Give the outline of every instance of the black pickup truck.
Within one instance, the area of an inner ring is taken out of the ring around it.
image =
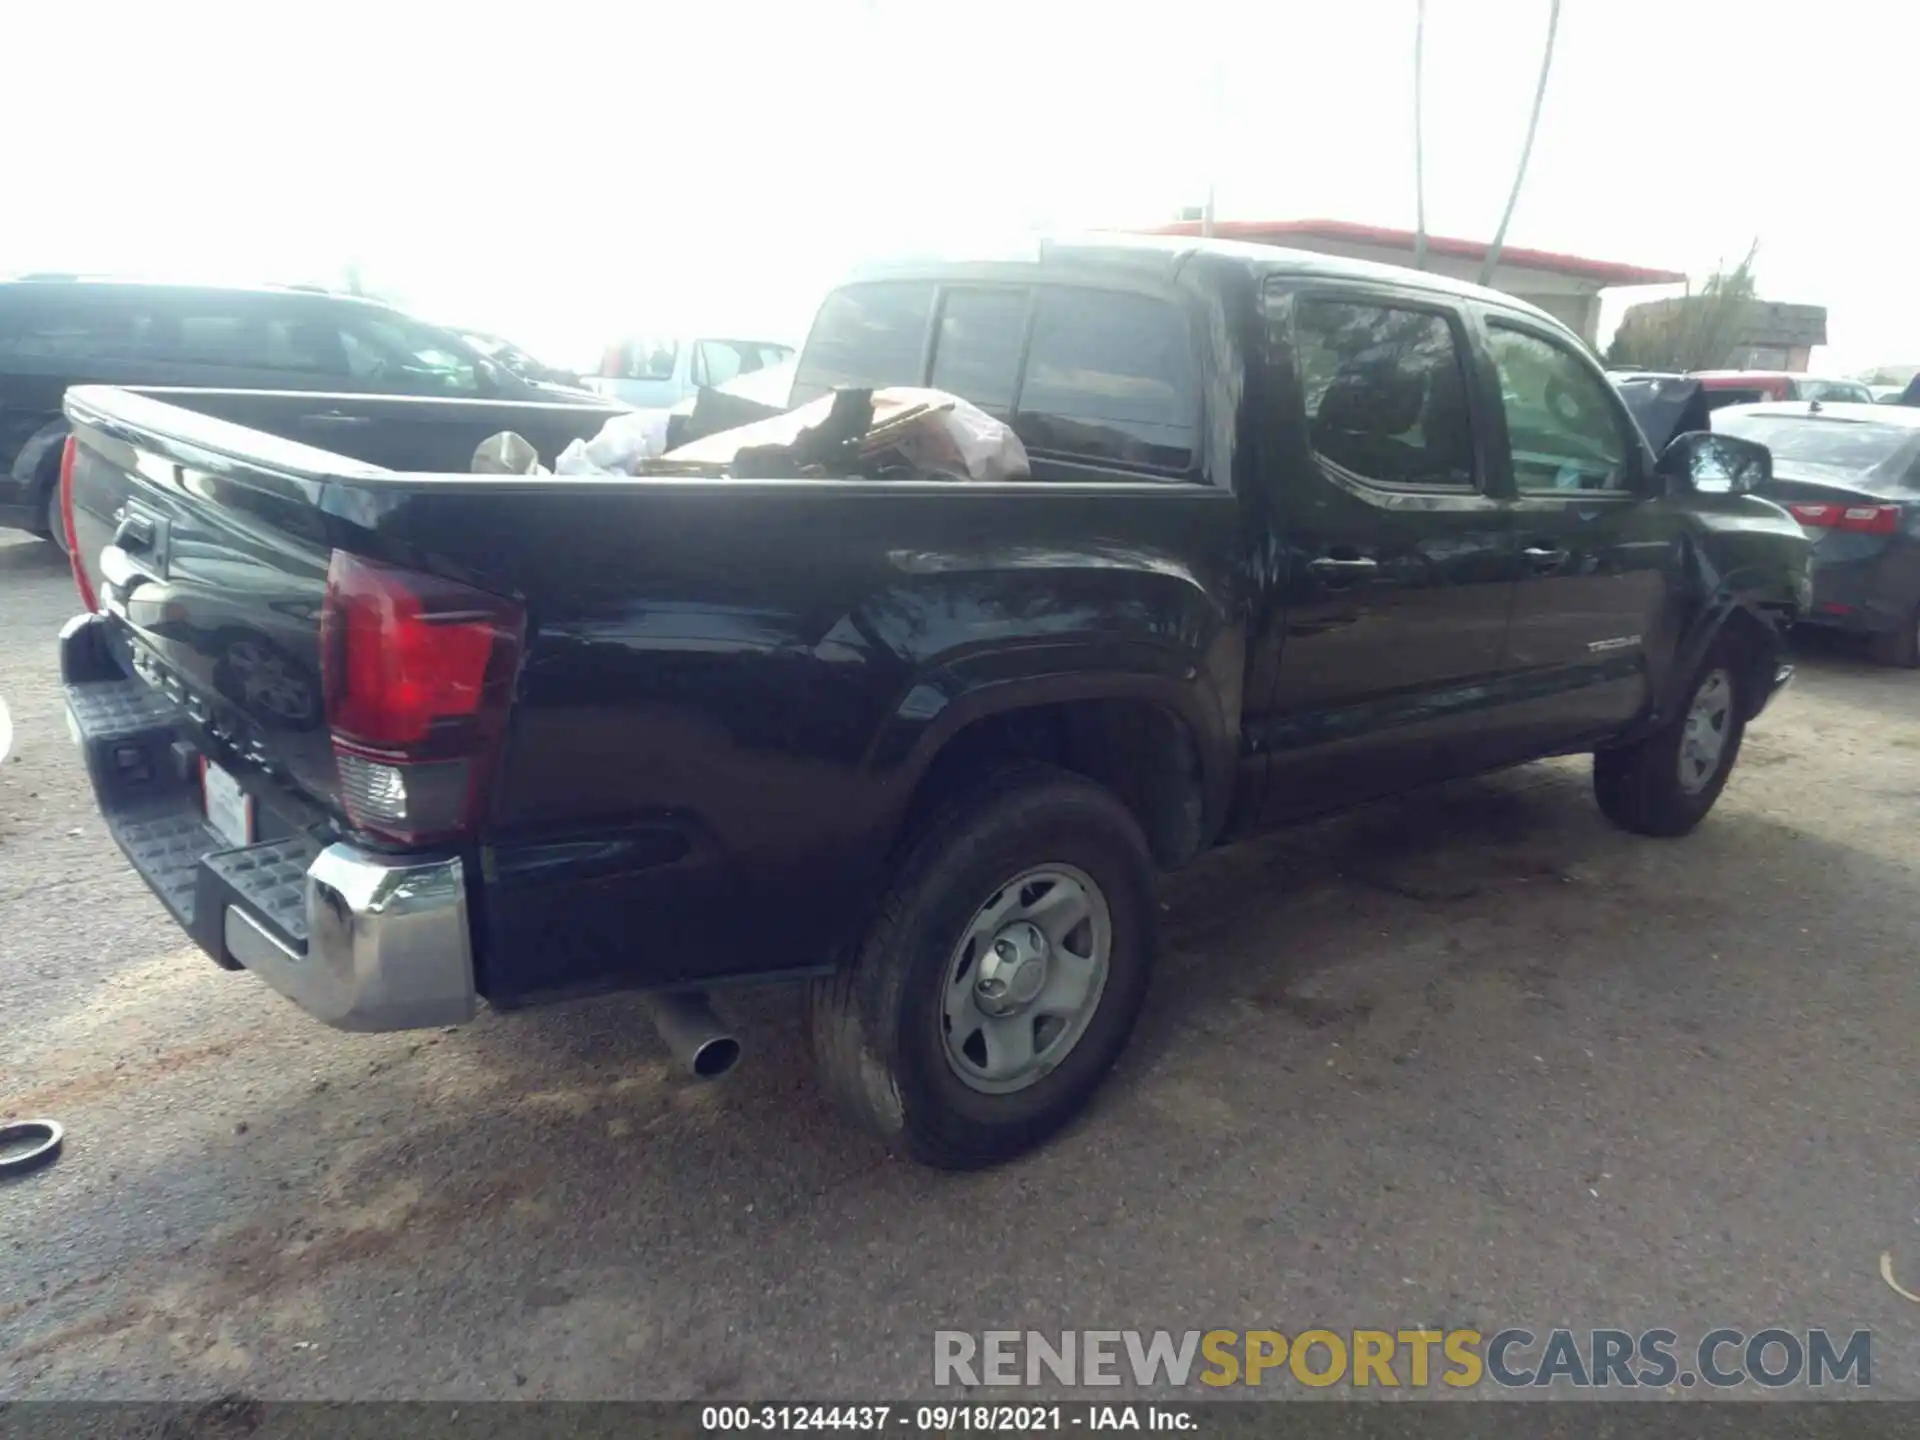
[[[61,653],[73,724],[103,811],[125,852],[198,943],[222,966],[248,969],[329,1024],[363,1031],[435,1024],[616,985],[653,991],[668,1040],[699,1070],[723,1069],[737,1052],[701,998],[719,982],[810,977],[811,1031],[825,1087],[854,1114],[932,1164],[982,1165],[1034,1144],[1079,1110],[1124,1047],[1156,950],[1153,876],[1237,835],[1421,784],[1549,755],[1592,752],[1599,805],[1631,831],[1680,836],[1713,806],[1749,724],[1788,676],[1780,636],[1809,599],[1809,542],[1785,511],[1747,492],[1769,472],[1764,447],[1696,432],[1655,457],[1589,351],[1550,318],[1504,296],[1415,273],[1232,243],[1117,240],[1041,246],[1028,258],[873,272],[829,297],[799,364],[796,401],[837,386],[934,383],[1007,418],[1030,450],[1030,481],[519,477],[463,474],[477,436],[510,425],[550,452],[604,418],[588,408],[343,395],[324,397],[325,431],[311,428],[315,396],[76,388],[63,489],[85,613],[65,629]]]

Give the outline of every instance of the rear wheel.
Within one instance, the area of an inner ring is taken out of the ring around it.
[[[1151,861],[1138,824],[1113,794],[1080,777],[1039,765],[992,773],[920,830],[854,961],[812,990],[810,1028],[823,1084],[847,1113],[924,1162],[945,1168],[974,1168],[1009,1158],[1051,1136],[1084,1106],[1124,1047],[1141,1006],[1156,940]]]
[[[1873,634],[1869,641],[1869,655],[1874,663],[1899,668],[1920,668],[1920,607],[1908,614],[1903,624],[1895,630]]]
[[[1613,823],[1636,833],[1673,838],[1690,832],[1713,807],[1735,763],[1743,737],[1747,701],[1740,689],[1747,672],[1733,648],[1723,640],[1712,650],[1696,676],[1683,711],[1662,730],[1632,745],[1597,753],[1594,758],[1594,790],[1601,809]]]

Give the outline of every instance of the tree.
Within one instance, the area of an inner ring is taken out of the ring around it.
[[[1725,364],[1751,316],[1757,292],[1754,264],[1758,247],[1757,239],[1736,267],[1716,269],[1698,294],[1636,307],[1629,311],[1608,348],[1608,364],[1681,372],[1713,368]]]
[[[1541,66],[1527,129],[1513,184],[1497,230],[1484,258],[1479,275],[1479,283],[1483,286],[1491,285],[1507,230],[1523,185],[1535,137],[1550,73],[1561,5],[1559,0],[1550,0],[1548,24]]]
[[[1416,16],[1413,65],[1414,141],[1414,172],[1416,195],[1416,225],[1413,269],[1424,270],[1426,261],[1427,239],[1424,179],[1423,88],[1425,0],[1416,0]]]

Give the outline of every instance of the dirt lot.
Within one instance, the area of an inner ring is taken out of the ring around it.
[[[1650,843],[1607,828],[1572,761],[1463,784],[1210,857],[1167,888],[1169,951],[1136,1043],[1092,1115],[1046,1152],[989,1175],[944,1177],[893,1160],[826,1114],[807,1067],[791,996],[768,992],[728,1004],[748,1043],[741,1071],[711,1088],[679,1082],[631,999],[483,1019],[454,1033],[338,1035],[192,951],[120,859],[95,816],[56,703],[54,629],[74,606],[70,582],[50,546],[0,539],[0,690],[16,714],[19,758],[0,769],[0,1113],[60,1117],[71,1138],[54,1168],[0,1187],[0,1396],[506,1397],[925,1396],[935,1328],[1525,1326],[1872,1327],[1876,1393],[1920,1396],[1920,1311],[1879,1278],[1881,1252],[1920,1290],[1920,1086],[1916,1086],[1920,677],[1879,671],[1826,646],[1756,730],[1716,814],[1690,841]]]

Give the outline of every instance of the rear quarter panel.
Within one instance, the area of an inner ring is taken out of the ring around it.
[[[492,817],[499,985],[507,991],[561,988],[604,967],[606,933],[630,920],[636,948],[630,962],[648,981],[790,967],[815,959],[874,886],[918,778],[943,742],[965,723],[999,707],[1109,693],[1157,700],[1188,720],[1224,807],[1237,744],[1244,640],[1238,597],[1238,509],[1231,495],[1197,486],[625,481],[558,487],[450,478],[400,487],[354,486],[365,524],[394,553],[429,551],[481,586],[527,598],[530,635]]]

